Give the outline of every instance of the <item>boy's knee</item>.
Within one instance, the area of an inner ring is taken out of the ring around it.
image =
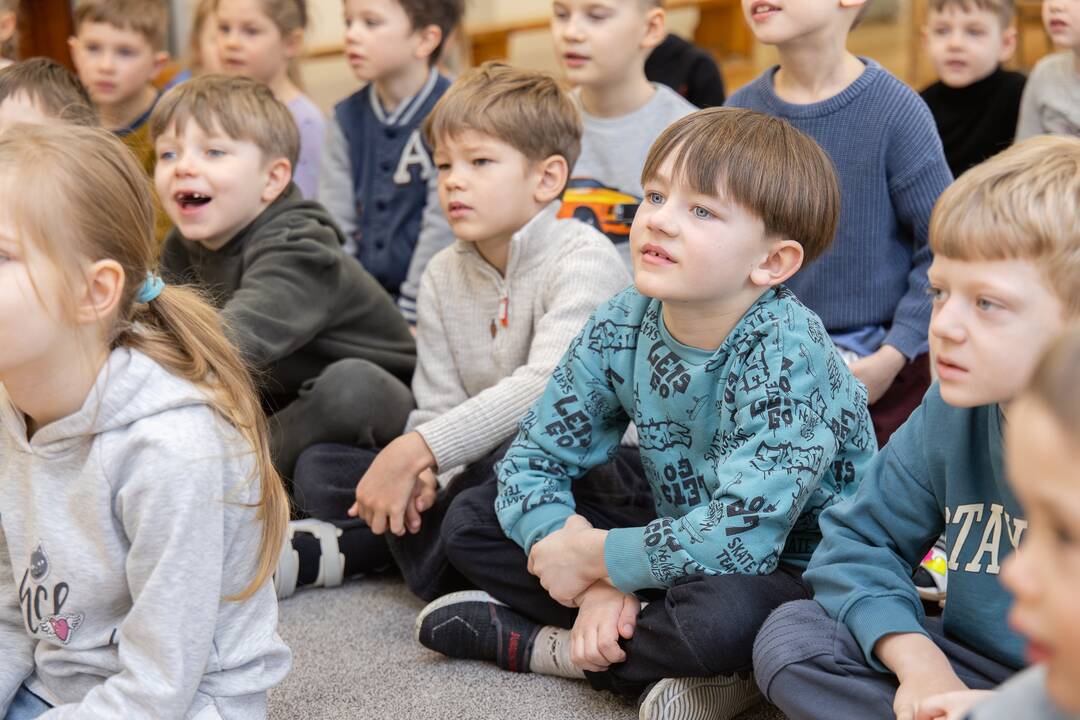
[[[322,508],[335,499],[329,478],[332,474],[341,472],[337,446],[332,444],[320,444],[309,447],[302,452],[295,466],[292,479],[292,485],[295,504],[298,510],[305,514],[320,517]]]
[[[463,558],[470,554],[469,549],[473,544],[470,537],[489,529],[492,523],[501,530],[494,509],[495,497],[490,487],[478,486],[462,492],[450,503],[440,529],[440,536],[447,556],[455,566]]]
[[[761,626],[753,645],[753,663],[756,680],[763,694],[769,699],[775,677],[783,670],[793,665],[805,663],[815,657],[834,654],[837,621],[829,617],[818,603],[812,600],[796,600],[782,605],[772,612]]]

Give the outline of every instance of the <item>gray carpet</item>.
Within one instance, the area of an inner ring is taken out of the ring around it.
[[[582,720],[631,720],[637,717],[635,705],[590,689],[585,682],[510,673],[484,663],[449,660],[427,650],[412,640],[413,620],[424,604],[410,595],[398,578],[359,579],[340,588],[301,591],[281,604],[280,633],[293,650],[294,670],[270,695],[270,720],[302,719],[321,720],[369,718],[417,719],[468,718],[499,720],[510,717],[538,720],[573,717]],[[764,705],[741,716],[740,720],[784,720],[779,711]]]

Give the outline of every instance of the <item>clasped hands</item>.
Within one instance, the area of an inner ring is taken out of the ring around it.
[[[423,438],[415,431],[398,437],[379,453],[357,485],[355,503],[346,511],[349,516],[362,518],[375,534],[382,534],[388,530],[397,536],[419,532],[421,525],[421,514],[433,505],[437,494],[437,482],[433,469],[436,465],[436,460]]]
[[[603,554],[607,531],[594,529],[584,517],[575,514],[569,517],[562,528],[536,543],[529,554],[528,569],[556,601],[568,607],[578,607],[579,611],[571,632],[571,661],[583,670],[597,672],[605,670],[612,664],[625,661],[626,654],[619,644],[619,639],[631,639],[641,605],[637,598],[614,587],[608,578]]]

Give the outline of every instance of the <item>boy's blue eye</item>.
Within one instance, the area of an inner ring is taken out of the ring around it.
[[[168,161],[175,159],[176,155],[175,151],[163,151],[158,155],[159,160]]]
[[[225,151],[218,149],[209,149],[206,153],[207,156],[211,158],[219,158],[225,156]]]
[[[646,198],[650,204],[658,205],[662,203],[664,198],[661,193],[655,192],[650,192],[646,194]]]
[[[984,311],[990,311],[998,308],[1000,306],[995,303],[984,298],[978,298],[976,301],[976,305],[979,310]]]
[[[715,216],[708,210],[700,206],[695,206],[693,209],[694,217],[701,219],[709,219]]]

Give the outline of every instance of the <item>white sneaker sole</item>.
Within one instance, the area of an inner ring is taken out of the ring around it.
[[[672,678],[659,681],[648,692],[639,709],[639,720],[729,720],[764,700],[751,676],[744,680],[734,676],[720,676],[709,678]]]

